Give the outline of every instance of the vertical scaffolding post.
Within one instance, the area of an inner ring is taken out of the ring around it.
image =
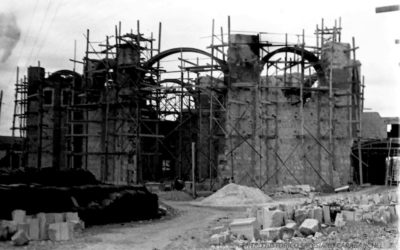
[[[40,169],[41,169],[42,161],[42,148],[43,128],[43,111],[44,113],[43,104],[43,82],[40,82],[38,88],[38,117],[39,115],[38,122],[38,138],[37,157],[37,168]],[[40,61],[39,63],[38,62],[40,68]]]
[[[319,47],[319,28],[317,23],[316,28],[316,33],[315,31],[316,37],[316,50],[315,50],[318,57],[320,56],[319,53],[318,49]]]
[[[18,102],[19,78],[19,67],[17,67],[16,73],[15,96],[14,107],[14,111],[12,127],[12,137],[15,137],[16,122],[16,118]]]
[[[178,148],[179,154],[179,179],[182,179],[183,159],[183,127],[182,129],[183,121],[183,96],[184,88],[183,90],[184,77],[184,73],[183,68],[184,70],[184,65],[183,60],[180,61],[181,65],[180,69],[181,79],[180,77],[181,82],[179,98],[179,107],[180,105],[179,112],[179,150]],[[181,58],[183,58],[183,54],[182,49],[180,54]]]
[[[333,106],[334,108],[333,99],[333,70],[333,61],[334,45],[332,41],[331,46],[331,56],[330,61],[329,82],[329,132],[329,149],[330,153],[329,162],[329,173],[330,183],[333,187],[333,171],[334,165],[333,160],[334,162],[333,153]]]
[[[85,62],[84,68],[85,80],[85,86],[88,86],[89,81],[88,80],[88,73],[89,67],[88,69],[89,58],[89,54],[90,32],[88,28],[87,30],[86,39],[86,43]],[[84,138],[85,138],[85,152],[86,150],[85,159],[85,168],[87,171],[88,167],[89,155],[88,156],[89,144],[89,138],[87,134]],[[89,111],[87,108],[85,111],[85,116],[89,121]],[[89,123],[85,123],[86,133],[88,133],[89,127]],[[75,137],[71,137],[72,143]],[[87,97],[85,97],[86,101],[87,103]],[[71,118],[74,119],[73,115]]]
[[[324,25],[324,20],[322,17],[321,28],[321,49],[323,47],[324,43],[324,32],[325,34],[324,28],[325,30]]]
[[[159,130],[160,110],[160,89],[158,88],[156,88],[156,110],[157,114],[156,131],[156,135],[159,135]],[[160,168],[160,159],[159,155],[160,149],[160,144],[159,139],[156,139],[156,167],[159,168]],[[159,22],[158,41],[157,49],[158,55],[161,51],[161,38],[162,26],[161,22]],[[159,70],[160,64],[159,60],[157,63],[157,82],[159,82],[160,78]],[[161,174],[162,172],[162,165],[161,167]]]
[[[357,66],[356,59],[356,52],[355,39],[356,38],[352,37],[352,48],[353,60],[354,64],[352,68],[352,72],[353,76],[352,81],[352,86],[354,86],[353,91],[356,93],[352,93],[355,98],[354,98],[356,102],[355,104],[356,112],[355,111],[356,116],[358,116],[356,120],[358,121],[357,124],[358,125],[357,132],[357,144],[358,158],[358,162],[360,185],[364,184],[363,183],[363,176],[362,161],[361,138],[362,111],[363,110],[362,105],[363,99],[363,95],[364,77],[362,83],[360,83]]]
[[[77,44],[75,39],[74,42],[74,53],[73,68],[73,72],[77,71],[76,70],[76,52]]]
[[[105,137],[104,138],[105,156],[104,154],[105,162],[105,166],[103,180],[107,182],[109,178],[108,179],[109,171],[109,159],[108,161],[109,153],[109,130],[109,113],[110,109],[109,98],[109,68],[108,56],[109,44],[109,38],[110,37],[106,36],[106,63],[105,67],[106,73],[106,83],[104,96],[105,106],[105,116],[104,120],[105,120],[104,128],[105,132],[104,131]]]
[[[209,153],[209,161],[208,166],[209,164],[209,168],[210,188],[212,185],[212,161],[213,153],[212,155],[213,137],[213,90],[212,92],[213,87],[213,83],[214,81],[213,77],[214,59],[213,61],[214,53],[214,34],[215,22],[213,18],[212,23],[212,27],[211,48],[211,56],[212,54],[211,63],[211,69],[210,74],[211,80],[210,84],[211,86],[210,91],[210,95],[209,100],[210,100],[209,121]]]
[[[285,50],[285,54],[284,69],[283,76],[284,82],[283,80],[284,84],[286,84],[287,78],[287,53]],[[288,45],[288,35],[289,34],[285,33],[285,47],[289,46]]]
[[[142,153],[142,142],[140,134],[141,134],[142,121],[141,116],[141,97],[139,93],[140,89],[140,84],[141,83],[137,82],[135,87],[136,93],[135,99],[136,103],[136,127],[137,125],[136,134],[136,138],[137,144],[136,142],[137,164],[137,182],[142,184],[143,180],[143,174]],[[139,58],[140,56],[140,24],[138,19],[137,22],[137,43],[139,51]],[[121,37],[121,22],[119,22],[119,37]]]
[[[229,140],[230,140],[229,145],[230,143],[230,152],[231,170],[231,180],[234,181],[234,168],[233,151],[233,144],[232,137],[230,137]],[[228,16],[227,20],[228,32],[227,30],[228,50],[227,49],[228,56],[228,60],[229,58],[229,51],[231,47],[231,25],[230,16]],[[229,67],[228,72],[228,88],[232,87],[231,86],[231,70]],[[232,119],[231,118],[230,116],[231,116],[230,112],[228,110],[228,120]]]
[[[221,40],[222,48],[221,46],[222,54],[222,58],[225,62],[226,59],[225,52],[224,40],[223,31],[223,27],[220,27],[221,35]]]
[[[304,86],[304,77],[305,73],[304,71],[305,63],[304,59],[305,39],[305,32],[303,28],[302,33],[302,42],[301,49],[302,47],[301,58],[301,71],[300,92],[300,120],[301,118],[300,124],[300,128],[301,146],[303,151],[302,152],[302,163],[304,171],[303,172],[303,182],[306,183],[306,175],[307,175],[304,161],[305,157],[304,150],[304,98],[303,90]]]
[[[196,195],[196,188],[195,183],[196,185],[195,179],[196,181],[195,174],[195,142],[192,142],[191,145],[191,151],[192,167],[192,196],[195,197]]]

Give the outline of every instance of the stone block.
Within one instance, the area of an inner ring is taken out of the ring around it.
[[[286,210],[284,211],[285,215],[285,224],[288,223],[289,220],[293,220],[294,215],[295,211],[295,207],[292,205],[286,205]]]
[[[65,222],[71,222],[80,221],[80,219],[77,212],[67,212],[64,214]]]
[[[330,224],[332,223],[330,213],[330,208],[329,206],[325,206],[325,204],[322,208],[323,214],[323,220],[325,224]]]
[[[39,223],[39,219],[35,218],[33,218],[29,220],[29,236],[31,240],[39,240],[40,238],[40,232]]]
[[[279,238],[285,240],[291,239],[294,236],[295,228],[290,225],[288,226],[290,227],[285,226],[280,228],[280,232],[278,233],[280,233]]]
[[[268,240],[275,241],[280,239],[280,235],[281,227],[273,227],[269,228],[266,228],[260,231],[260,236],[261,240]]]
[[[227,242],[229,238],[229,234],[225,233],[222,233],[218,234],[213,234],[210,239],[211,242],[209,242],[213,245],[219,245],[223,244]]]
[[[213,235],[221,233],[225,231],[226,229],[226,227],[224,226],[216,226],[218,227],[213,227],[211,230],[211,234]]]
[[[71,223],[65,222],[57,222],[59,223],[55,223],[49,224],[48,232],[49,238],[49,239],[53,241],[62,241],[69,240],[73,238],[72,225]]]
[[[12,213],[12,220],[16,222],[17,223],[24,223],[25,221],[26,212],[23,210],[14,210]]]
[[[335,226],[338,227],[342,227],[346,224],[345,223],[342,213],[337,213],[336,215],[335,222]]]
[[[344,220],[347,221],[354,221],[355,219],[355,213],[354,211],[342,210],[341,212]]]
[[[297,229],[297,224],[294,222],[290,222],[288,223],[283,227],[295,230]]]
[[[318,220],[319,223],[321,224],[323,221],[323,211],[321,207],[315,207],[311,209],[311,218]]]
[[[357,221],[362,221],[363,211],[362,209],[359,209],[355,210],[354,216],[354,220]]]
[[[39,221],[39,239],[42,240],[47,240],[48,238],[48,228],[47,217],[45,213],[40,213],[36,215]]]
[[[46,223],[50,224],[64,222],[64,214],[62,213],[47,213],[45,214],[46,216]]]
[[[263,218],[264,218],[263,224],[263,228],[278,227],[282,226],[284,223],[284,219],[285,213],[280,210],[275,210],[271,211],[267,209],[264,208],[264,214]]]
[[[27,245],[29,242],[29,237],[26,233],[26,232],[22,230],[18,230],[11,238],[12,243],[16,246],[20,246]]]
[[[232,233],[237,235],[238,237],[243,236],[247,239],[250,240],[254,239],[258,239],[259,233],[257,226],[256,218],[252,217],[252,218],[239,219],[235,219],[229,226]]]
[[[299,230],[302,234],[306,236],[310,235],[314,235],[315,233],[319,231],[319,224],[318,220],[314,219],[307,219],[300,225]]]
[[[294,219],[297,224],[301,224],[304,220],[308,218],[309,214],[308,210],[304,208],[299,208],[301,209],[296,209],[294,215]]]
[[[64,222],[65,221],[64,218],[64,213],[54,213],[55,224],[56,223]]]
[[[55,223],[55,213],[45,213],[46,221],[47,224],[51,224]]]

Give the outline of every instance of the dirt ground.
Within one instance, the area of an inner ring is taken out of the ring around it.
[[[52,249],[63,250],[77,249],[88,250],[99,250],[148,249],[152,250],[161,249],[207,249],[211,248],[209,241],[211,229],[216,226],[226,224],[234,218],[240,218],[245,216],[245,208],[215,208],[194,206],[192,202],[162,201],[169,209],[170,213],[166,216],[157,220],[89,227],[74,240],[60,243],[56,243],[48,241],[32,242],[27,246],[21,247],[14,247],[8,242],[0,244],[0,249],[27,249],[48,250]],[[335,245],[332,249],[347,249],[352,248],[371,249],[375,247],[382,249],[396,249],[396,243],[398,239],[397,225],[372,225],[365,222],[349,223],[339,231],[336,238],[302,239],[299,246],[291,249],[311,249],[315,247],[310,243],[345,243],[354,245]],[[385,187],[373,187],[356,192],[358,193],[375,193],[387,191]],[[293,199],[286,198],[275,201],[276,203],[283,202],[288,203],[301,201],[308,198],[299,198]],[[256,247],[248,249],[262,249]],[[353,193],[345,193],[349,195]]]
[[[52,249],[63,250],[79,249],[82,250],[114,250],[149,249],[153,250],[158,249],[184,249],[203,248],[207,249],[209,246],[209,233],[211,228],[221,223],[227,222],[232,219],[242,216],[245,210],[239,208],[229,211],[218,209],[199,207],[194,207],[186,202],[168,201],[164,201],[165,204],[173,208],[171,214],[158,220],[133,222],[129,223],[99,226],[95,226],[88,228],[74,240],[61,243],[55,243],[50,241],[32,242],[27,246],[21,247],[13,247],[10,242],[0,243],[0,249],[11,249],[48,250]]]

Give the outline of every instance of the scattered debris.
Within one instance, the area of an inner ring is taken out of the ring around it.
[[[211,241],[219,245],[228,244],[233,244],[234,246],[243,247],[248,244],[263,242],[271,243],[288,242],[296,242],[300,239],[325,242],[328,238],[337,240],[339,233],[344,241],[350,240],[345,236],[338,232],[344,230],[353,223],[374,223],[382,225],[388,225],[398,220],[399,205],[397,203],[397,196],[396,192],[391,192],[380,195],[373,194],[367,195],[344,196],[330,197],[320,197],[311,203],[307,202],[300,204],[286,204],[254,206],[247,209],[246,213],[249,218],[235,219],[228,225],[221,225],[211,230],[213,237]],[[222,236],[222,234],[232,234],[229,236]],[[232,238],[237,239],[230,242]],[[227,226],[229,226],[229,230],[226,230]]]

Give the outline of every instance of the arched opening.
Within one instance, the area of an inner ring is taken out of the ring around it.
[[[325,82],[325,73],[318,57],[313,53],[307,50],[297,46],[292,47],[282,47],[271,52],[262,58],[261,63],[262,70],[261,73],[261,81],[265,83],[274,84],[281,88],[284,95],[289,99],[291,103],[296,104],[300,102],[300,84],[303,92],[303,103],[307,102],[312,97],[312,88],[315,88],[323,86]]]
[[[144,127],[154,126],[153,132],[157,130],[160,137],[157,141],[153,140],[146,145],[155,145],[153,151],[160,151],[160,157],[156,160],[157,170],[151,170],[158,173],[158,179],[168,179],[176,177],[188,181],[191,177],[191,144],[196,143],[196,177],[200,180],[212,177],[217,166],[218,151],[222,152],[220,140],[222,123],[220,121],[225,116],[220,112],[224,107],[223,98],[225,86],[225,76],[228,71],[226,62],[207,52],[198,49],[184,47],[167,50],[155,55],[142,65],[148,71],[143,76],[148,85],[143,87],[151,92],[151,98],[148,98],[147,103],[156,114],[158,125],[147,123]],[[152,162],[153,158],[144,161]],[[144,180],[148,176],[144,172]]]

